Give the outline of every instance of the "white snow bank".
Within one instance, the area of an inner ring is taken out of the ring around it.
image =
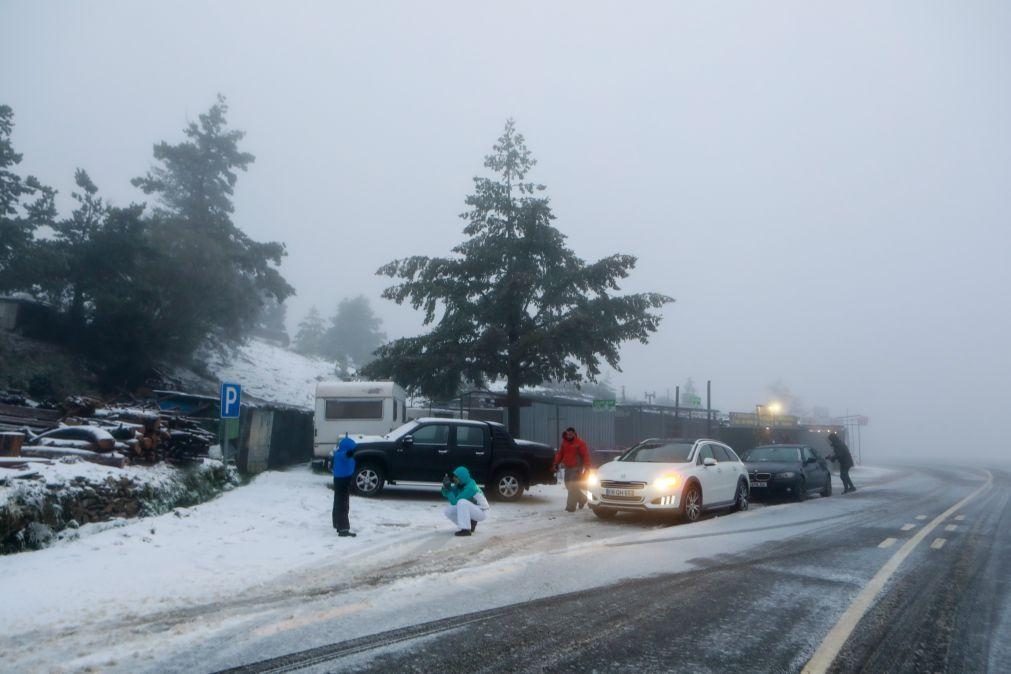
[[[207,355],[207,370],[220,382],[226,381],[240,384],[244,392],[263,400],[311,410],[314,404],[316,382],[336,379],[334,363],[320,359],[303,356],[287,349],[254,338],[234,351],[234,355],[214,352]],[[191,385],[207,391],[209,382],[197,378],[191,373],[180,371],[173,374],[186,385]]]

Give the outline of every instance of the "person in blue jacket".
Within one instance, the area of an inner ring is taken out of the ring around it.
[[[355,470],[355,462],[353,457],[357,444],[346,432],[335,449],[332,456],[334,496],[332,515],[332,522],[340,537],[353,537],[357,535],[350,530],[349,513],[349,494],[351,480]]]
[[[444,511],[444,515],[459,526],[456,536],[470,536],[476,528],[477,523],[486,519],[489,508],[487,499],[464,465],[453,469],[453,474],[444,476],[441,494],[450,502]]]

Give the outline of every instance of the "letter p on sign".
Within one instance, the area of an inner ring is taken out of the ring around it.
[[[221,383],[220,410],[220,417],[224,419],[233,418],[239,418],[241,395],[241,386],[233,383]]]

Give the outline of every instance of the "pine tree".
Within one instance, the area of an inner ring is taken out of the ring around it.
[[[156,195],[159,201],[152,222],[152,234],[155,245],[165,252],[170,265],[164,269],[164,311],[177,318],[175,347],[180,354],[189,354],[210,334],[231,341],[241,341],[255,327],[265,296],[272,296],[279,303],[294,292],[276,268],[285,254],[284,245],[276,242],[261,243],[252,240],[232,222],[232,199],[238,171],[245,171],[254,160],[253,155],[239,150],[238,144],[245,135],[242,131],[228,129],[226,119],[227,105],[220,95],[218,102],[185,129],[186,141],[172,146],[162,141],[153,148],[157,164],[143,177],[131,181],[146,193]]]
[[[22,160],[22,154],[15,152],[11,139],[14,127],[14,113],[9,105],[0,105],[0,291],[25,290],[32,287],[37,276],[31,257],[35,240],[35,231],[39,226],[52,225],[56,217],[55,190],[43,185],[33,175],[22,178],[14,170]],[[30,197],[34,197],[33,201],[24,201]]]
[[[331,319],[331,324],[322,338],[322,351],[324,356],[334,360],[346,367],[350,366],[361,368],[372,361],[374,353],[385,340],[387,336],[381,330],[382,321],[374,314],[367,298],[363,295],[353,298],[345,298],[339,303],[336,313]]]
[[[618,371],[620,343],[631,339],[646,342],[662,320],[658,310],[673,299],[657,292],[614,296],[619,280],[627,277],[637,259],[620,253],[587,264],[565,245],[565,236],[550,223],[555,219],[542,186],[525,180],[536,163],[511,119],[484,164],[496,177],[475,177],[475,192],[466,198],[467,240],[453,249],[453,258],[412,257],[388,263],[377,272],[402,281],[383,292],[386,298],[424,310],[426,325],[435,325],[428,334],[400,339],[378,349],[378,357],[365,370],[366,376],[393,379],[429,397],[438,399],[454,395],[465,380],[480,386],[489,380],[505,379],[510,431],[518,433],[520,386],[536,385],[546,380],[578,381],[597,378],[602,360]]]
[[[312,305],[307,315],[299,325],[294,340],[294,347],[295,351],[304,355],[317,356],[322,355],[322,339],[325,332],[324,323],[316,307]]]

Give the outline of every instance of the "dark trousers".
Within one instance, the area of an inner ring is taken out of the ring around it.
[[[339,531],[345,531],[350,530],[349,513],[349,496],[351,477],[334,477],[333,481],[334,485],[334,497],[332,513],[332,519],[333,527]]]
[[[583,474],[582,468],[572,468],[566,467],[564,470],[564,480],[566,488],[568,492],[567,497],[566,510],[574,510],[577,504],[586,505],[587,499],[584,491]]]
[[[840,476],[845,490],[854,490],[855,488],[849,476],[850,466],[844,466],[840,465]]]

